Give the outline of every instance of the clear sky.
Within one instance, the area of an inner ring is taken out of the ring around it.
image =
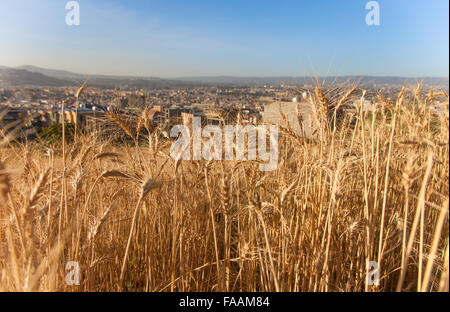
[[[140,75],[166,77],[217,75],[258,76],[346,75],[435,76],[449,77],[449,0],[379,0],[381,26],[368,26],[365,21],[368,12],[365,8],[367,0],[256,0],[80,0],[80,26],[66,26],[66,0],[0,0],[0,65],[17,66],[26,64],[90,74]]]

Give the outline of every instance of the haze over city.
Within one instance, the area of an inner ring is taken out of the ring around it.
[[[85,74],[102,74],[171,77],[222,75],[253,76],[364,75],[419,77],[448,77],[449,60],[448,1],[380,1],[380,26],[368,26],[365,22],[367,1],[285,1],[281,2],[261,1],[227,1],[218,3],[214,1],[94,1],[80,0],[80,26],[68,26],[65,22],[67,1],[49,0],[2,1],[0,3],[0,65],[14,67],[27,64],[48,68],[68,70]]]

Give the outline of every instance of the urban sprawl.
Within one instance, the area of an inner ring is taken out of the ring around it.
[[[61,114],[64,104],[65,123],[79,123],[81,127],[99,126],[99,123],[106,122],[105,116],[108,111],[113,110],[129,116],[138,116],[145,110],[152,121],[162,128],[181,123],[198,116],[208,124],[220,124],[236,118],[236,112],[240,112],[239,117],[242,124],[256,124],[262,121],[277,123],[283,122],[273,112],[279,110],[289,115],[289,108],[298,105],[308,106],[308,92],[314,92],[314,85],[288,85],[280,84],[254,87],[238,87],[234,86],[220,87],[215,86],[205,87],[146,89],[134,89],[120,88],[108,89],[88,86],[78,100],[76,96],[79,87],[49,88],[0,88],[0,116],[1,128],[5,128],[9,124],[16,123],[20,120],[28,119],[26,126],[31,127],[38,132],[43,128],[62,121]],[[359,106],[366,111],[372,110],[379,104],[377,95],[381,92],[388,101],[394,99],[402,86],[382,86],[366,90],[364,99],[356,98],[346,105],[349,110]],[[438,114],[446,109],[443,100],[435,99],[429,104],[432,112]],[[230,120],[223,120],[228,116]],[[308,113],[307,108],[304,112]]]

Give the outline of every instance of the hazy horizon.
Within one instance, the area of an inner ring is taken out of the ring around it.
[[[287,77],[296,78],[313,77],[310,75],[297,75],[299,76],[285,75],[272,76],[264,75],[259,76],[245,75],[225,75],[221,74],[211,75],[197,75],[175,76],[162,77],[158,76],[150,75],[117,74],[91,73],[87,73],[60,68],[51,68],[40,66],[33,64],[24,64],[17,66],[6,66],[0,63],[0,68],[5,67],[13,69],[23,69],[23,67],[32,67],[41,69],[46,70],[51,70],[69,72],[73,74],[79,74],[85,76],[108,76],[145,78],[149,78],[151,77],[155,78],[170,79],[196,78],[211,77],[224,77],[247,78],[282,78]],[[346,75],[322,75],[317,77],[323,78],[330,77],[376,77],[385,78],[383,77],[392,78],[398,77],[401,78],[434,78],[449,79],[449,76],[410,76],[388,75],[379,75],[357,74],[350,74]]]
[[[70,71],[87,75],[106,75],[171,78],[218,76],[251,77],[354,76],[417,77],[449,77],[448,1],[438,0],[428,2],[399,0],[393,1],[380,0],[380,26],[369,26],[365,24],[367,0],[330,2],[326,1],[289,1],[283,2],[255,1],[218,3],[206,1],[132,1],[94,1],[80,0],[80,26],[68,26],[65,21],[67,0],[46,0],[42,1],[22,0],[12,2],[0,1],[0,65],[15,67],[28,64],[44,68]]]

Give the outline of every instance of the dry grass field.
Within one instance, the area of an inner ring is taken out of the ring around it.
[[[435,115],[428,109],[433,97],[449,95],[420,92],[420,86],[415,90],[402,90],[392,103],[379,95],[381,105],[373,112],[365,112],[357,106],[354,113],[340,114],[339,126],[333,117],[349,100],[362,97],[361,91],[353,88],[325,93],[319,86],[309,96],[319,128],[316,139],[304,140],[287,127],[280,130],[278,168],[270,172],[259,171],[257,161],[174,161],[168,154],[169,141],[164,139],[146,118],[141,117],[135,130],[115,114],[111,116],[131,138],[149,129],[145,143],[120,145],[102,140],[94,133],[79,136],[73,141],[49,148],[38,142],[20,143],[0,135],[0,291],[252,291],[318,292],[333,291],[449,291],[449,114]],[[66,264],[70,261],[79,262],[81,275],[80,285],[66,285]],[[379,262],[380,282],[378,286],[366,284],[367,264],[370,260]]]

